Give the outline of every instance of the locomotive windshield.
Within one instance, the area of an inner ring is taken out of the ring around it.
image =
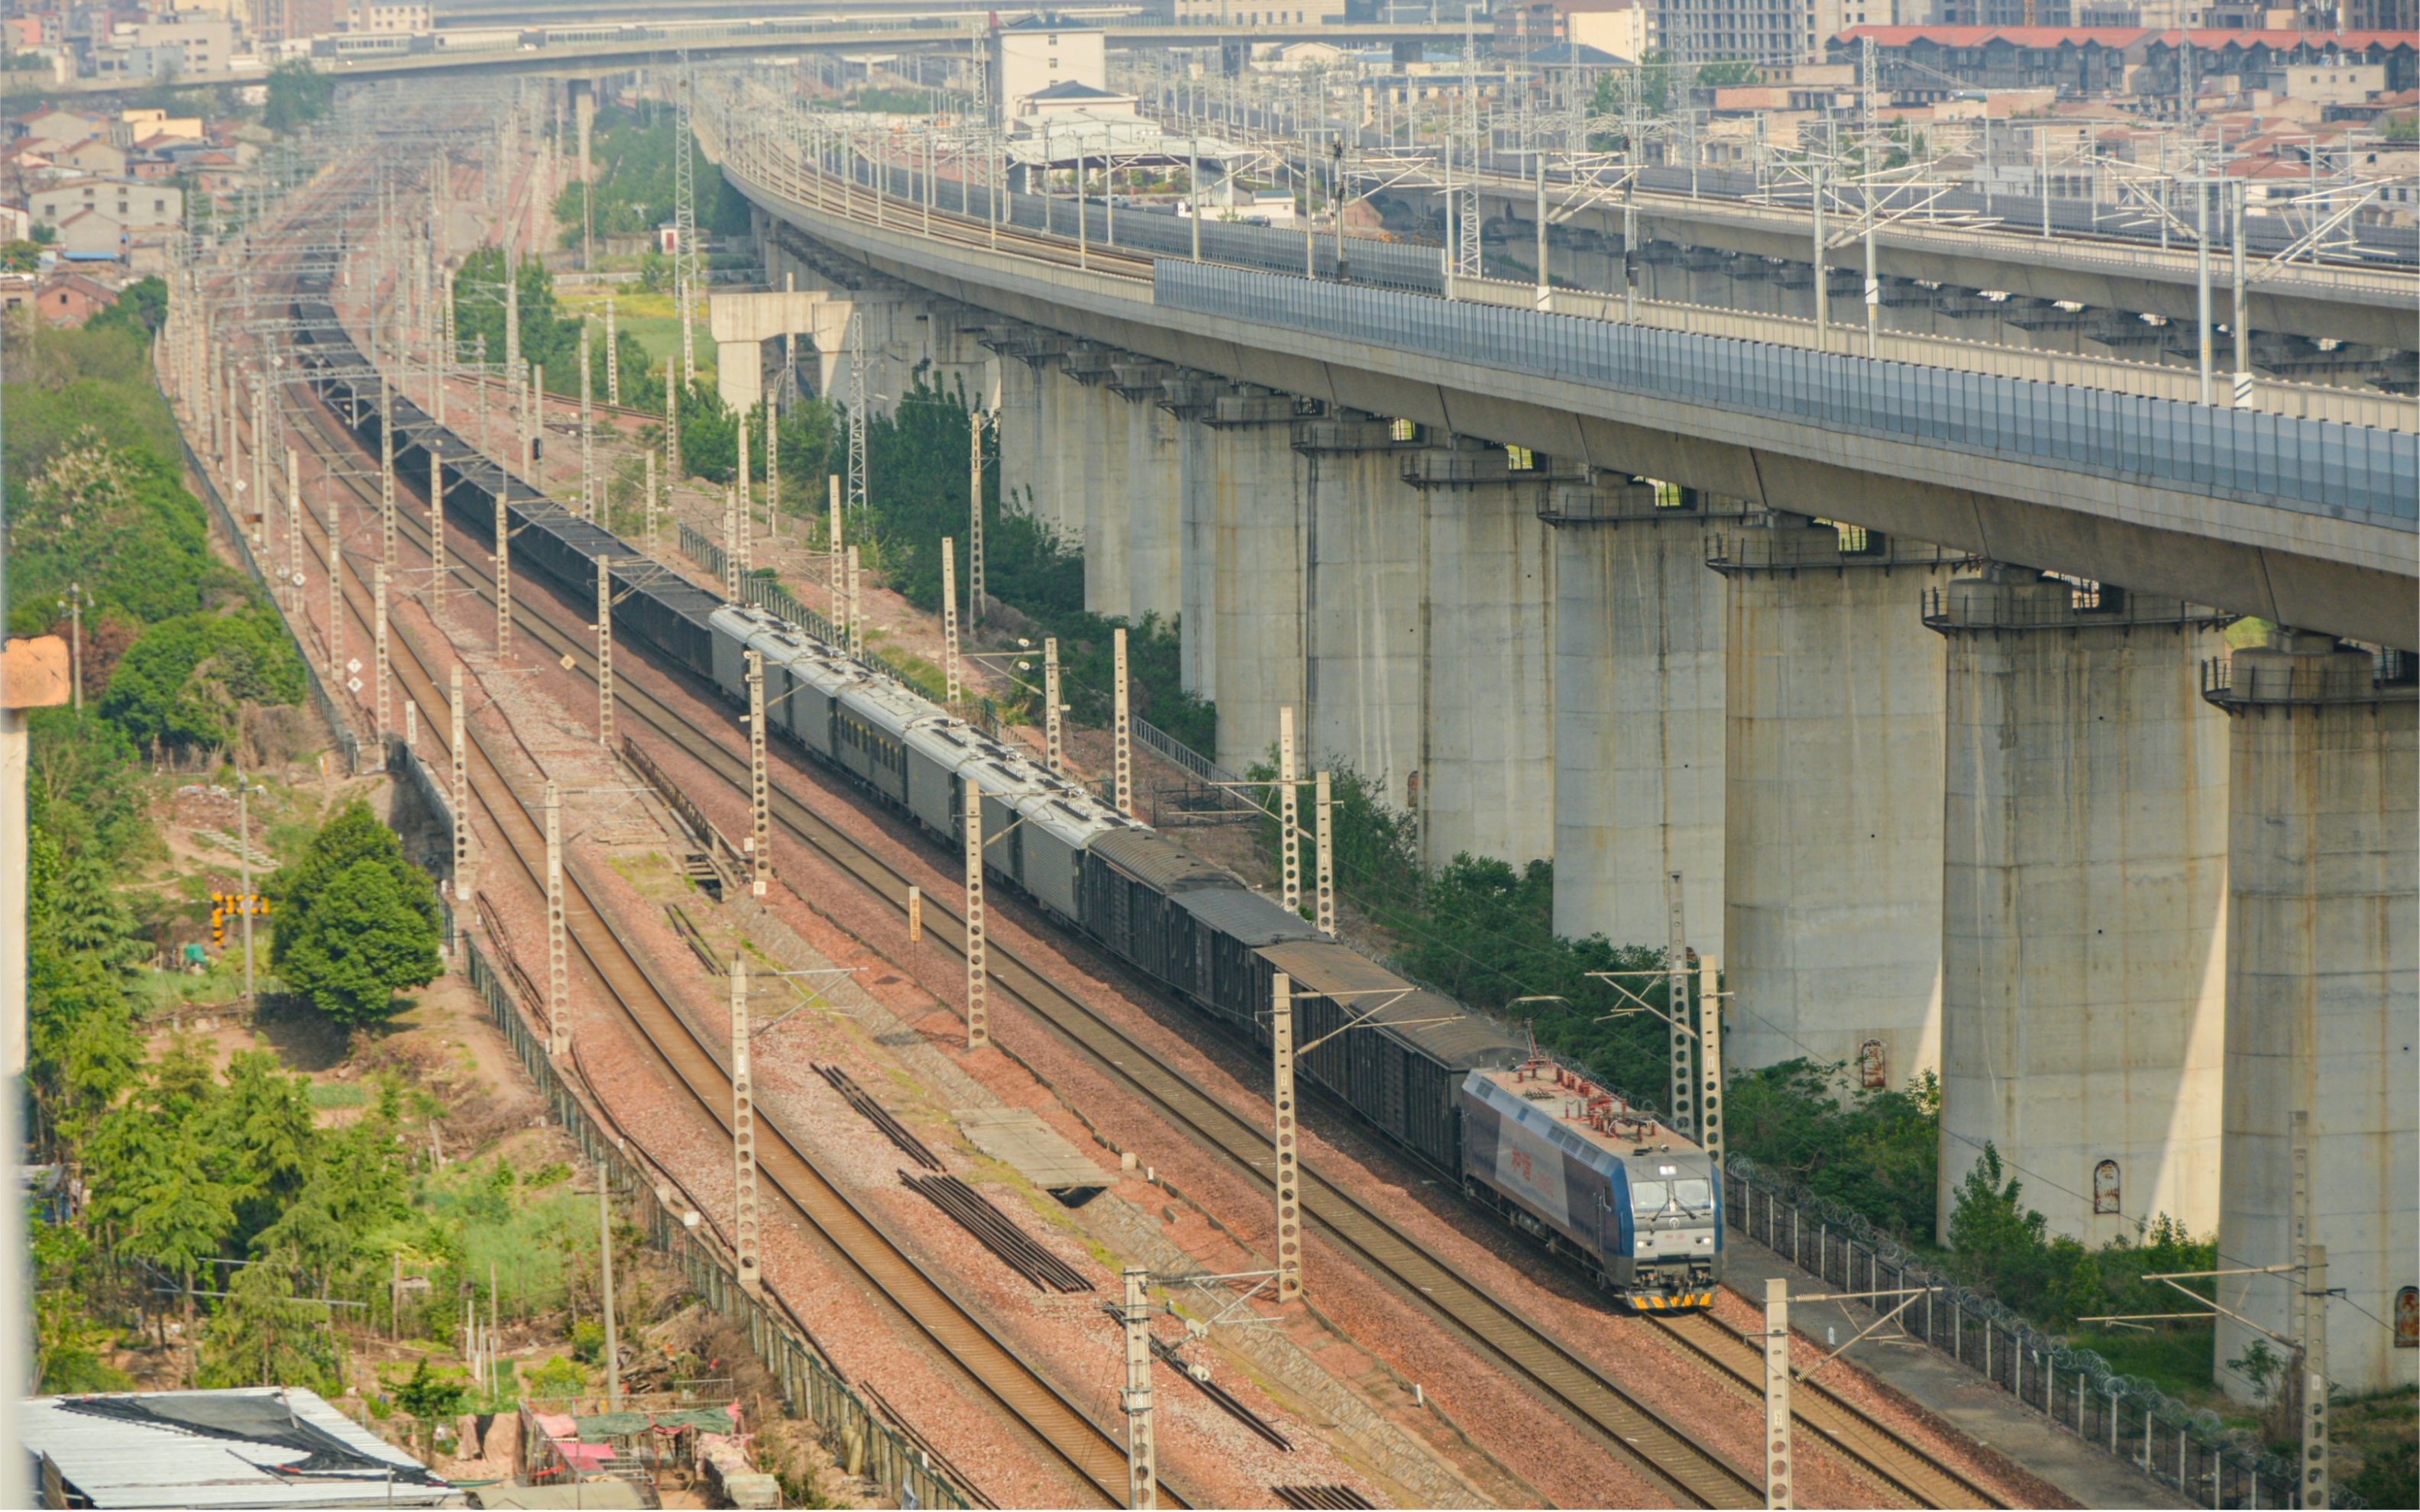
[[[1710,1210],[1713,1204],[1711,1183],[1707,1179],[1683,1179],[1676,1180],[1634,1180],[1631,1187],[1634,1214],[1653,1217],[1674,1210],[1691,1212],[1700,1212]]]

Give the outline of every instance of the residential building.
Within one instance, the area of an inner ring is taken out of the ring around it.
[[[1517,0],[1498,7],[1495,16],[1496,54],[1499,56],[1530,56],[1561,44],[1578,44],[1625,60],[1637,60],[1651,49],[1652,8],[1645,0]]]
[[[111,123],[105,116],[56,107],[46,107],[17,117],[10,123],[12,139],[30,138],[61,145],[87,138],[108,138]]]
[[[342,15],[342,30],[356,34],[417,35],[432,30],[431,6],[425,0],[351,0]]]
[[[124,149],[102,138],[86,138],[67,145],[50,156],[54,165],[64,171],[103,177],[119,177],[125,175],[128,156]]]
[[[1345,0],[1300,0],[1290,6],[1266,5],[1261,0],[1171,0],[1170,10],[1175,25],[1317,26],[1341,22],[1345,16]],[[1425,8],[1417,19],[1428,20]]]
[[[995,28],[991,35],[989,78],[996,121],[1003,124],[1028,113],[1032,97],[1054,86],[1071,83],[1107,91],[1106,36],[1096,25],[1037,13]]]
[[[237,50],[237,28],[233,20],[202,12],[154,12],[136,22],[118,22],[110,26],[105,39],[95,42],[88,60],[91,73],[96,77],[136,79],[205,75],[225,72]]]
[[[55,270],[40,283],[36,304],[43,319],[53,326],[80,327],[94,315],[117,303],[117,291],[84,273],[69,270]]]
[[[29,207],[36,222],[63,226],[67,219],[83,210],[97,210],[109,215],[122,225],[146,227],[182,224],[184,213],[183,192],[168,184],[87,177],[62,181],[35,191],[29,198]]]

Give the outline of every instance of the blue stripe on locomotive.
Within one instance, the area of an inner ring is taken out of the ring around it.
[[[1550,1113],[1511,1093],[1476,1072],[1466,1078],[1462,1089],[1465,1174],[1489,1186],[1572,1243],[1607,1258],[1631,1255],[1634,1237],[1628,1174],[1621,1161],[1611,1152],[1571,1134]],[[1605,1230],[1608,1213],[1613,1219],[1611,1234]]]

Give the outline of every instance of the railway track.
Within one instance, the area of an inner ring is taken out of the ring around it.
[[[760,1168],[781,1196],[846,1265],[887,1299],[1109,1506],[1124,1504],[1127,1473],[1125,1452],[913,1261],[759,1108]],[[606,922],[576,873],[566,870],[566,932],[573,949],[613,1006],[718,1127],[729,1128],[731,1085],[719,1053]],[[543,829],[473,731],[469,748],[472,793],[504,841],[504,852],[530,885],[543,894],[544,879],[532,856],[544,855]],[[437,720],[447,704],[435,674],[409,637],[394,637],[392,664],[406,697]],[[317,405],[303,406],[316,450],[349,449],[349,440]],[[343,595],[349,615],[366,636],[371,630],[369,606],[357,576]],[[375,495],[357,475],[343,480],[363,504],[375,511]],[[325,571],[330,544],[322,528],[312,549]],[[1161,1494],[1173,1504],[1189,1504],[1163,1479]]]
[[[1792,1420],[1921,1505],[1933,1508],[2004,1508],[2010,1504],[1970,1477],[1931,1460],[1924,1450],[1816,1381],[1796,1381],[1792,1387]],[[1764,1389],[1763,1354],[1734,1329],[1710,1315],[1650,1316],[1646,1319],[1678,1344],[1761,1399]]]
[[[1303,1167],[1304,1207],[1334,1242],[1561,1408],[1687,1505],[1750,1508],[1763,1502],[1761,1482],[1710,1449],[1506,1304],[1460,1276],[1450,1266],[1350,1195]],[[1274,1180],[1268,1135],[1200,1090],[1143,1046],[995,941],[988,944],[994,984],[1050,1026],[1111,1077],[1265,1186]],[[840,867],[904,917],[908,878],[888,861],[825,821],[776,783],[773,816],[790,835]],[[746,762],[664,704],[627,671],[616,678],[617,715],[669,741],[744,793]],[[516,587],[516,628],[594,681],[593,651],[584,636],[555,624],[559,603]],[[963,923],[956,911],[926,892],[923,916],[927,935],[963,954]],[[449,559],[480,596],[492,603],[495,584],[473,550],[451,549]],[[427,540],[422,510],[398,510],[399,534],[425,552]],[[352,450],[334,418],[314,407],[311,422]]]
[[[1417,1242],[1351,1196],[1305,1168],[1305,1209],[1336,1243],[1529,1383],[1688,1504],[1751,1507],[1762,1502],[1761,1482],[1706,1448],[1510,1307],[1466,1281]],[[1121,1084],[1265,1186],[1271,1179],[1267,1136],[1164,1065],[1156,1056],[994,941],[990,946],[994,981]],[[1795,1417],[1834,1449],[1923,1506],[2002,1505],[1964,1476],[1930,1463],[1921,1449],[1819,1386],[1811,1386]],[[773,812],[784,829],[904,914],[908,878],[889,861],[827,823],[777,784]],[[744,792],[745,762],[626,673],[616,681],[618,707]],[[1694,1319],[1677,1327],[1661,1319],[1671,1341],[1736,1381],[1761,1390],[1761,1375],[1743,1376],[1739,1359],[1748,1347],[1718,1324]],[[552,595],[517,592],[523,629],[593,682],[593,656],[583,638],[560,628]],[[940,944],[962,953],[963,926],[954,910],[927,893],[924,926]],[[456,551],[457,570],[490,603],[495,589],[474,552]],[[414,545],[426,549],[426,531],[414,515],[398,512]]]

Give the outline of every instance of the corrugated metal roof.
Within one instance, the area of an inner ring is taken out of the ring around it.
[[[1516,1065],[1528,1052],[1504,1026],[1481,1012],[1429,990],[1412,985],[1387,968],[1338,944],[1318,940],[1310,942],[1271,944],[1258,952],[1292,978],[1297,991],[1327,995],[1351,1011],[1363,1012],[1380,1002],[1385,992],[1399,989],[1404,995],[1388,1002],[1369,1022],[1454,1069]]]
[[[1214,929],[1221,931],[1247,947],[1265,946],[1280,941],[1315,938],[1318,933],[1307,922],[1285,911],[1280,904],[1239,887],[1207,887],[1175,894],[1171,901]]]
[[[1209,887],[1241,887],[1240,881],[1228,872],[1200,858],[1148,828],[1105,834],[1092,843],[1094,852],[1129,874],[1168,893]]]
[[[289,1445],[241,1441],[163,1426],[125,1421],[71,1410],[67,1404],[94,1398],[32,1398],[21,1404],[18,1425],[26,1453],[47,1458],[74,1489],[97,1507],[313,1507],[341,1504],[415,1506],[458,1504],[460,1493],[449,1485],[391,1478],[377,1470],[299,1472],[279,1470],[306,1458]],[[201,1398],[259,1398],[280,1402],[294,1417],[339,1440],[363,1458],[422,1476],[426,1467],[342,1415],[314,1392],[300,1388],[254,1388],[235,1391],[114,1394],[117,1398],[147,1402]]]

